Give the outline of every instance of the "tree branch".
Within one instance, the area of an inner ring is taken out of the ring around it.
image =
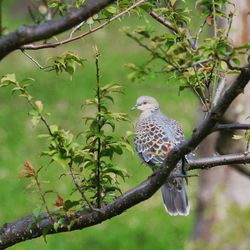
[[[155,11],[151,11],[153,12],[150,12],[150,14],[153,18],[166,27],[171,31],[174,33],[178,33],[177,29],[167,20],[163,17],[159,16]]]
[[[112,204],[102,207],[100,211],[82,212],[77,213],[70,217],[65,217],[64,223],[59,227],[57,231],[54,230],[53,225],[46,212],[39,216],[39,220],[31,215],[12,223],[6,224],[0,229],[0,249],[3,249],[19,242],[31,239],[36,238],[42,235],[44,230],[50,228],[48,234],[78,230],[101,223],[101,222],[118,215],[137,203],[137,201],[146,197],[150,197],[154,191],[153,186],[162,184],[156,182],[156,178],[155,176],[160,174],[159,169],[148,178],[148,179],[135,188],[130,190],[121,196]],[[246,154],[234,154],[217,156],[210,158],[203,158],[189,161],[189,170],[200,169],[208,169],[216,166],[232,164],[250,163],[250,153]],[[68,227],[73,220],[75,222],[69,231]],[[53,219],[54,222],[58,221],[59,217],[54,216]]]
[[[231,124],[217,124],[214,128],[212,132],[217,131],[228,130],[226,131],[233,130],[249,130],[250,128],[250,124],[243,124],[237,123],[233,123]]]
[[[2,59],[11,52],[19,48],[23,45],[42,40],[51,38],[53,36],[61,33],[77,25],[86,20],[90,17],[94,15],[107,6],[116,0],[89,0],[88,2],[78,9],[71,12],[59,19],[49,21],[43,24],[31,26],[22,26],[18,28],[18,30],[7,35],[0,37],[0,60]]]
[[[205,169],[209,169],[213,167],[227,165],[243,164],[247,164],[250,163],[250,153],[246,152],[248,153],[229,154],[227,155],[219,155],[211,157],[201,158],[202,159],[189,160],[188,163],[189,167],[188,170]]]
[[[147,0],[141,0],[130,6],[130,7],[106,21],[94,28],[88,31],[76,36],[72,37],[72,34],[67,38],[61,41],[55,42],[56,43],[38,44],[39,45],[31,44],[23,45],[21,48],[21,49],[26,50],[35,50],[49,48],[53,48],[69,43],[73,41],[78,40],[84,37],[101,29],[115,20],[119,18],[123,15],[127,13],[134,8],[135,8]]]
[[[155,11],[153,11],[149,13],[153,18],[166,27],[172,32],[178,34],[179,32],[179,30],[178,29],[174,27],[174,25],[163,17],[159,16]],[[187,40],[193,50],[196,50],[197,48],[196,43],[197,42],[188,37],[192,36],[190,35],[190,31],[186,29],[184,30],[183,28],[183,32],[187,38]]]
[[[34,223],[36,219],[32,216],[26,217],[13,223],[5,224],[0,230],[0,250],[19,242],[35,238],[41,236],[44,230],[51,226],[46,233],[48,234],[52,234],[69,231],[68,226],[73,219],[75,223],[70,227],[70,231],[77,230],[94,225],[118,215],[137,204],[149,198],[159,189],[176,165],[184,155],[189,153],[197,147],[200,143],[214,128],[232,102],[244,89],[250,79],[250,64],[248,66],[242,69],[240,74],[231,86],[227,89],[222,97],[218,101],[217,105],[211,109],[206,118],[197,129],[194,130],[192,136],[177,147],[171,150],[161,167],[154,172],[150,177],[139,185],[120,196],[111,204],[109,204],[101,208],[99,212],[95,211],[87,212],[89,211],[81,212],[70,218],[65,218],[65,224],[61,225],[56,232],[46,214],[42,214],[40,218],[40,222]],[[224,156],[223,164],[227,164]],[[236,161],[236,155],[231,161]],[[247,156],[244,155],[245,163]]]

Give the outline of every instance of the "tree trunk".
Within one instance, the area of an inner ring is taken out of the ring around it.
[[[242,174],[244,167],[240,166],[241,172],[237,171],[237,166],[226,166],[222,168],[216,168],[202,173],[201,176],[197,201],[196,222],[193,235],[192,249],[223,249],[227,250],[250,249],[249,238],[250,234],[249,230],[250,224],[247,219],[247,212],[249,214],[250,196],[249,190],[250,188],[250,178]],[[246,151],[246,143],[243,139],[237,141],[232,139],[233,134],[241,134],[237,131],[231,132],[222,132],[211,135],[201,144],[200,153],[204,156],[209,156],[216,153],[225,154],[235,152],[242,152]],[[236,7],[236,15],[234,18],[230,35],[230,39],[236,47],[250,41],[250,20],[249,16],[250,4],[250,0],[234,0]],[[245,119],[250,115],[250,86],[246,87],[244,95],[240,95],[233,103],[224,117],[224,121],[231,123],[237,122],[244,123],[249,121]],[[230,84],[234,78],[227,77],[227,83]]]

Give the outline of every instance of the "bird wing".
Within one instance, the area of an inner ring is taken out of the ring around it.
[[[136,129],[135,144],[136,150],[143,161],[151,165],[161,164],[167,156],[172,147],[176,145],[179,141],[183,140],[183,135],[181,130],[174,133],[169,129],[168,129],[167,125],[170,126],[170,124],[165,124],[165,122],[158,119],[154,119],[146,119],[142,120],[137,124]]]

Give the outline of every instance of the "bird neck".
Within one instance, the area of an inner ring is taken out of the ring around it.
[[[149,109],[142,111],[141,115],[140,116],[141,119],[149,117],[158,113],[160,113],[160,109],[158,108],[156,109]]]

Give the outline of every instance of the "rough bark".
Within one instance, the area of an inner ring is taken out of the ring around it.
[[[56,20],[52,20],[42,24],[30,26],[23,26],[19,27],[16,31],[0,37],[0,60],[2,59],[11,52],[19,48],[23,45],[37,41],[48,39],[55,35],[59,34],[77,25],[86,20],[90,17],[94,15],[116,0],[94,0],[92,1],[87,1],[83,6],[76,10],[72,11],[61,18]]]

